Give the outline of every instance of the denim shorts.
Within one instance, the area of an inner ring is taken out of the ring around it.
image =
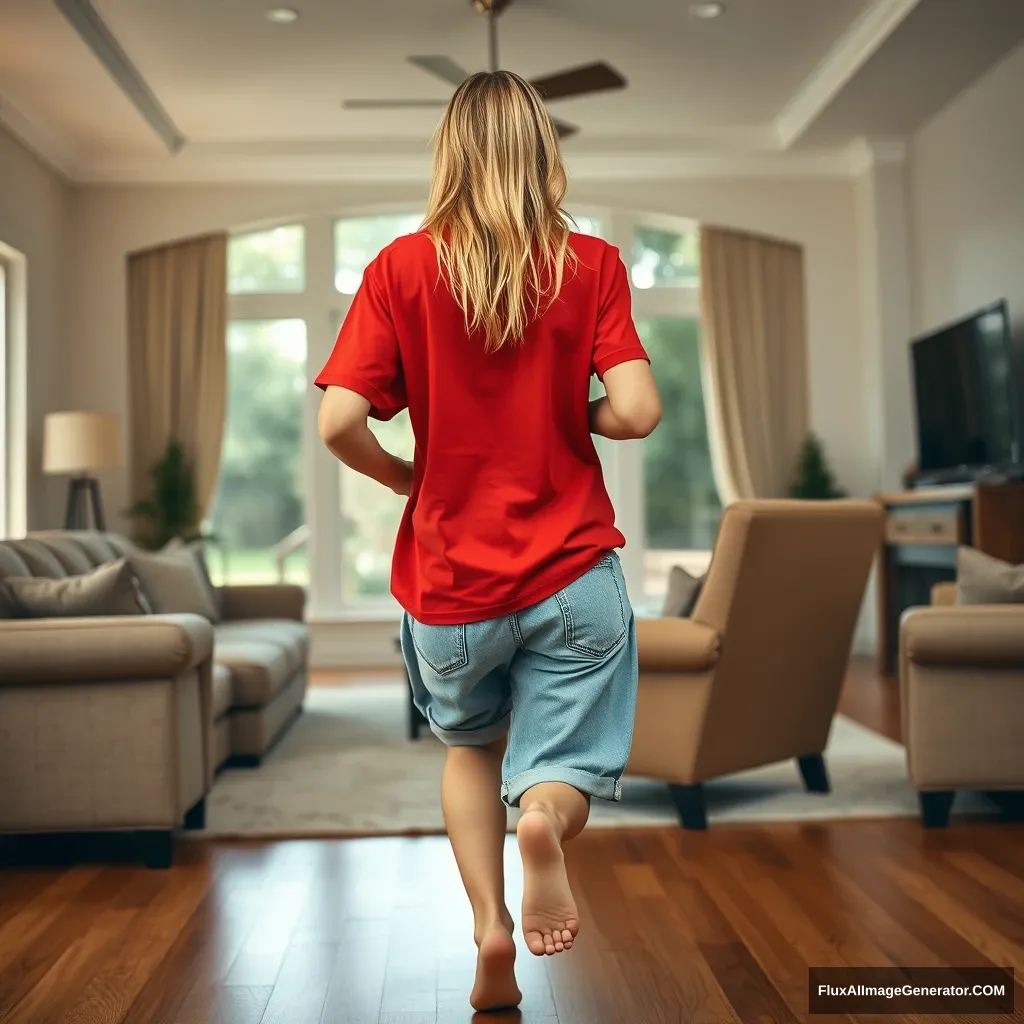
[[[618,557],[613,551],[579,578],[548,599],[508,616],[462,625],[424,625],[406,614],[402,622],[401,643],[415,702],[436,735],[447,745],[484,745],[509,733],[503,764],[502,799],[510,806],[517,806],[523,793],[540,782],[564,782],[591,796],[615,801],[621,797],[620,779],[629,755],[634,724],[638,677],[635,623]]]

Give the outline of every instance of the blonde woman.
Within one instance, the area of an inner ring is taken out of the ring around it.
[[[447,830],[475,918],[478,969],[470,1003],[480,1011],[519,1004],[512,919],[505,905],[503,858],[507,805],[521,808],[517,831],[524,880],[521,925],[527,947],[537,956],[570,950],[580,926],[561,847],[585,827],[592,797],[616,801],[631,742],[637,687],[635,624],[616,550],[623,546],[591,434],[617,439],[644,438],[660,421],[659,396],[633,322],[627,273],[616,249],[599,239],[571,232],[562,209],[566,177],[555,133],[538,92],[513,73],[474,74],[458,88],[439,128],[427,216],[422,231],[395,240],[368,266],[329,360],[315,383],[325,390],[318,421],[323,441],[342,462],[408,498],[393,557],[392,592],[405,611],[400,635],[416,703],[448,750],[441,797]],[[385,420],[408,408],[416,445],[412,464],[383,451],[367,424],[367,416]],[[607,397],[589,401],[591,377],[603,380]]]

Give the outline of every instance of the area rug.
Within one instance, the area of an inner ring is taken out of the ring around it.
[[[419,741],[406,740],[406,694],[401,685],[385,684],[314,688],[307,694],[304,711],[258,769],[227,769],[218,776],[207,802],[207,829],[191,834],[196,837],[280,837],[435,834],[445,832],[438,793],[445,750],[427,730]],[[710,824],[915,816],[918,812],[916,797],[908,782],[903,747],[839,715],[834,721],[826,754],[833,792],[826,795],[805,793],[794,761],[737,774],[705,785]],[[626,777],[620,804],[596,801],[588,828],[621,828],[677,825],[678,821],[664,784]],[[969,802],[958,813],[990,810]],[[509,811],[509,828],[514,829],[517,811]]]

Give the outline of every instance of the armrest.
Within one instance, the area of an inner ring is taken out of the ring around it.
[[[931,602],[932,606],[953,606],[957,604],[957,583],[943,582],[934,585],[931,590]]]
[[[254,585],[227,585],[218,588],[222,618],[226,621],[261,619],[284,619],[303,621],[306,595],[305,588],[292,584],[258,584]]]
[[[212,655],[213,631],[209,622],[199,616],[182,614],[136,616],[0,620],[0,684],[51,683],[97,680],[131,680],[175,677],[195,668]]]
[[[905,656],[913,663],[924,665],[1024,665],[1024,604],[962,606],[915,608],[904,613],[901,622],[901,645]]]
[[[639,664],[640,672],[700,672],[711,668],[716,662],[720,644],[720,635],[712,627],[684,618],[661,618],[657,619],[637,619],[636,624]]]

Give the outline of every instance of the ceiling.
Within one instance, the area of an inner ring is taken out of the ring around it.
[[[297,177],[355,167],[372,176],[374,166],[420,168],[439,111],[343,111],[343,98],[446,98],[446,87],[405,62],[409,54],[445,54],[472,71],[485,65],[487,50],[486,23],[467,0],[287,0],[301,15],[294,24],[274,25],[264,18],[265,0],[77,0],[78,8],[100,18],[138,73],[152,106],[184,144],[174,153],[167,146],[52,0],[0,0],[0,119],[74,179],[85,181]],[[728,0],[725,16],[709,22],[693,19],[686,0],[518,0],[500,19],[500,64],[530,77],[601,59],[620,69],[630,84],[623,91],[552,103],[552,111],[583,130],[566,144],[567,156],[615,167],[645,157],[727,156],[732,159],[833,150],[861,137],[903,137],[1024,39],[1024,0]]]

